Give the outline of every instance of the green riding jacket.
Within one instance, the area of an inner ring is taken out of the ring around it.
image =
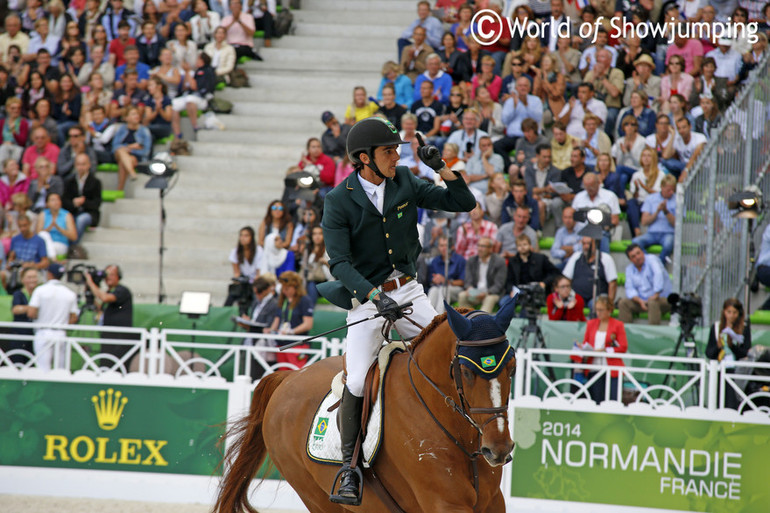
[[[394,178],[386,181],[383,214],[380,214],[369,199],[360,183],[356,173],[351,174],[325,197],[322,225],[331,273],[338,280],[319,284],[318,291],[332,303],[345,309],[351,309],[353,296],[361,303],[367,302],[367,295],[373,288],[382,284],[394,269],[412,277],[416,277],[416,260],[421,251],[417,228],[418,207],[453,212],[467,212],[475,208],[476,200],[461,177],[452,181],[445,181],[447,188],[438,187],[416,177],[407,167],[397,166]]]

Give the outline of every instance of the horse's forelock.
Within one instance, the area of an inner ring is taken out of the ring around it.
[[[443,313],[434,317],[434,318],[429,325],[424,328],[412,341],[412,347],[415,349],[437,329],[437,327],[447,320],[447,313]],[[464,314],[473,310],[471,309],[462,307],[456,309],[459,313]]]

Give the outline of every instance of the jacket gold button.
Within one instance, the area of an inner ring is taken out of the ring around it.
[[[389,238],[389,233],[387,233],[385,234],[386,238]]]
[[[393,253],[392,249],[389,249],[388,253],[391,254]]]
[[[392,266],[395,270],[396,267],[394,263]]]
[[[383,222],[386,222],[386,218],[384,216],[383,218]]]

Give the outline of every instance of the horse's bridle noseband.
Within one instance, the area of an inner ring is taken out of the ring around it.
[[[510,394],[506,394],[505,404],[499,407],[483,408],[471,407],[465,397],[460,366],[460,347],[477,347],[494,345],[507,340],[504,334],[495,338],[476,341],[456,340],[454,357],[450,366],[450,374],[453,378],[460,402],[459,406],[453,398],[446,394],[425,374],[416,361],[412,347],[401,334],[393,322],[389,321],[383,325],[382,332],[383,337],[388,341],[391,329],[395,329],[404,344],[409,356],[408,373],[412,388],[423,407],[436,424],[444,433],[471,461],[474,488],[478,502],[479,486],[478,457],[482,455],[481,448],[481,440],[484,428],[492,421],[498,418],[506,418]],[[465,419],[478,433],[478,449],[473,452],[469,452],[458,439],[447,430],[432,412],[415,385],[412,374],[412,364],[422,376],[443,399],[446,405],[453,409]],[[480,425],[470,416],[474,414],[489,414],[490,418]],[[405,309],[403,318],[420,329],[425,328],[407,316],[411,311]],[[486,312],[474,311],[466,314],[467,319],[482,315]]]

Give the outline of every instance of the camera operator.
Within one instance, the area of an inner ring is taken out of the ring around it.
[[[529,236],[525,234],[521,234],[516,237],[517,254],[509,259],[507,269],[506,289],[507,293],[500,300],[501,307],[513,298],[514,286],[536,282],[544,291],[548,289],[552,280],[560,273],[546,255],[532,251],[532,247]]]
[[[64,325],[77,323],[79,312],[77,304],[77,295],[60,281],[65,269],[63,265],[54,262],[47,269],[47,282],[35,289],[30,298],[26,316],[41,325]],[[66,359],[66,331],[62,329],[36,328],[33,343],[39,369],[50,370],[53,363],[53,353],[58,342],[58,364],[62,369]]]
[[[724,301],[719,321],[714,324],[709,332],[709,337],[706,349],[707,358],[725,363],[727,373],[735,373],[735,362],[746,357],[752,345],[751,337],[750,322],[746,315],[742,304],[737,298],[729,298]],[[728,385],[725,389],[725,407],[735,409],[740,405],[733,388]]]
[[[275,294],[275,279],[269,275],[264,275],[257,278],[253,284],[255,299],[245,314],[241,315],[241,318],[263,326],[251,326],[239,323],[246,330],[253,333],[261,333],[268,332],[274,318],[280,314],[280,309]],[[261,338],[255,339],[248,338],[243,340],[243,346],[272,347],[267,339]],[[253,380],[259,379],[266,371],[252,358],[251,371],[251,376]],[[276,361],[275,354],[271,353],[265,353],[261,355],[269,364]]]
[[[584,236],[581,241],[583,251],[572,255],[567,262],[563,270],[563,275],[572,280],[572,284],[575,291],[581,297],[589,309],[593,310],[593,283],[595,271],[597,278],[596,296],[606,294],[613,306],[617,289],[617,273],[613,258],[608,253],[600,251],[599,267],[598,272],[594,267],[596,263],[596,241],[590,237]]]
[[[584,311],[584,302],[581,296],[575,293],[573,289],[571,280],[565,276],[561,275],[554,280],[554,292],[547,297],[547,310],[549,320],[579,321],[586,322]]]
[[[38,274],[37,269],[30,267],[25,267],[20,272],[20,278],[22,287],[13,293],[12,304],[11,311],[13,315],[13,322],[21,322],[28,323],[33,321],[28,317],[29,301],[32,293],[38,284]],[[8,350],[21,349],[33,354],[33,345],[32,340],[13,340],[9,342]],[[31,336],[35,334],[31,328],[12,328],[11,333],[18,335],[24,335]],[[24,363],[25,359],[22,355],[15,355],[11,357],[11,361],[15,363]]]
[[[3,285],[7,290],[9,287],[8,283],[9,273],[13,264],[16,263],[21,264],[21,269],[32,268],[39,270],[46,269],[49,264],[45,243],[42,238],[35,234],[32,228],[31,222],[27,215],[23,214],[19,216],[17,221],[20,233],[12,238],[10,248],[6,262],[6,269],[1,272],[0,276]]]
[[[109,265],[104,271],[104,280],[107,290],[103,290],[96,282],[90,272],[84,273],[86,285],[96,298],[100,301],[102,314],[99,324],[107,326],[133,327],[132,293],[128,288],[120,284],[122,277],[120,269],[117,265]],[[127,345],[102,344],[101,352],[111,354],[120,360],[132,347]],[[117,340],[135,340],[138,336],[131,334],[108,332],[101,332],[101,338]],[[128,369],[128,361],[125,365]]]

